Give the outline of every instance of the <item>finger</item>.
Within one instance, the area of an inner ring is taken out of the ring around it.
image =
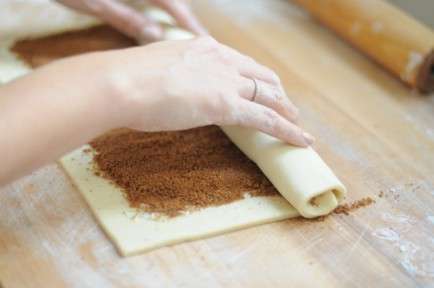
[[[182,27],[196,34],[201,36],[208,35],[208,31],[204,28],[191,10],[188,4],[183,1],[175,0],[150,0],[153,4],[163,9],[173,16],[178,24]]]
[[[156,22],[148,17],[147,17],[130,7],[118,1],[107,1],[100,9],[98,12],[98,16],[103,20],[118,30],[127,35],[140,41],[147,40],[154,41],[162,39],[164,32],[161,26]]]
[[[240,74],[245,77],[251,79],[255,78],[271,84],[280,84],[280,79],[274,71],[267,67],[257,62],[250,57],[244,55],[232,48],[225,45],[220,44],[224,57],[228,63],[236,66]]]
[[[289,99],[283,89],[279,86],[271,85],[267,83],[260,80],[254,79],[248,79],[243,77],[243,82],[245,82],[241,89],[240,94],[243,98],[268,107],[274,110],[284,117],[288,120],[295,123],[298,117],[298,109]]]
[[[311,135],[305,132],[300,128],[283,117],[275,111],[265,106],[242,99],[239,109],[235,124],[238,125],[254,128],[288,143],[302,147],[307,147],[313,143],[314,139]]]

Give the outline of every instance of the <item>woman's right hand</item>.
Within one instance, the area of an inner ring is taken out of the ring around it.
[[[309,146],[313,139],[295,124],[297,110],[287,98],[278,78],[273,72],[249,58],[217,42],[209,37],[190,40],[161,42],[142,47],[104,52],[98,52],[61,60],[45,66],[0,87],[0,132],[8,137],[0,138],[0,149],[3,153],[0,168],[0,185],[18,177],[59,157],[111,129],[125,127],[147,131],[159,131],[180,130],[212,124],[223,125],[238,125],[255,128],[290,143],[300,146]]]
[[[99,53],[102,60],[107,64],[108,84],[120,100],[119,107],[123,107],[122,118],[122,125],[144,131],[162,131],[181,130],[213,124],[220,125],[237,125],[255,128],[289,143],[299,146],[307,146],[313,143],[313,138],[296,125],[298,110],[287,97],[278,77],[274,72],[232,49],[219,43],[209,36],[191,40],[173,41],[165,41],[146,46],[110,52]]]

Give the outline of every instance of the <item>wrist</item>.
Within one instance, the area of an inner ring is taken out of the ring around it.
[[[112,128],[130,127],[134,127],[137,120],[143,117],[145,113],[150,113],[149,109],[153,106],[152,101],[160,98],[161,92],[158,85],[159,73],[153,69],[144,65],[128,64],[128,59],[129,55],[125,57],[119,57],[119,54],[112,55],[108,54],[109,58],[104,80],[107,97],[103,100],[111,103],[105,103],[110,106],[107,109],[117,117],[111,118]],[[142,58],[140,61],[146,63]],[[140,71],[133,71],[136,69],[140,69]],[[121,53],[117,51],[115,53]]]
[[[69,105],[71,112],[78,113],[77,117],[82,117],[77,121],[85,120],[88,124],[87,130],[94,137],[113,129],[125,126],[126,120],[124,116],[126,113],[124,102],[120,97],[122,88],[119,82],[110,68],[109,59],[103,55],[107,52],[98,52],[82,56],[57,61],[41,69],[52,75],[57,75],[58,79],[55,81],[63,86],[57,88],[66,92],[61,94],[64,99]]]
[[[130,121],[132,105],[127,100],[128,91],[131,90],[128,77],[124,71],[118,68],[119,66],[113,64],[107,52],[103,52],[99,53],[94,53],[85,63],[92,61],[92,68],[95,69],[91,72],[93,77],[87,77],[86,81],[89,85],[91,91],[89,91],[90,96],[93,100],[91,104],[94,108],[97,119],[99,119],[101,129],[105,132],[109,130],[128,126]],[[87,101],[85,98],[83,101]]]

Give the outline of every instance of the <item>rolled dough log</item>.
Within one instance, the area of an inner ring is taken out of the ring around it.
[[[312,148],[298,148],[284,143],[263,133],[246,128],[231,126],[221,127],[225,133],[251,160],[255,162],[275,187],[297,210],[303,217],[310,218],[328,214],[334,210],[344,198],[347,190],[330,169]],[[177,28],[167,28],[165,37],[169,40],[176,40],[193,38],[194,35],[184,30]]]
[[[120,190],[105,179],[97,176],[92,171],[92,155],[83,151],[90,148],[86,145],[63,157],[60,162],[89,205],[95,216],[107,234],[112,240],[122,255],[131,255],[168,245],[210,236],[248,227],[298,216],[313,217],[327,214],[333,210],[343,198],[346,192],[345,188],[314,150],[297,148],[287,145],[272,137],[256,131],[239,127],[222,127],[223,130],[236,145],[251,159],[256,163],[277,189],[288,201],[280,197],[249,197],[246,190],[246,198],[229,204],[202,209],[173,218],[162,218],[149,213],[139,212],[131,208]],[[95,20],[83,19],[63,10],[64,22],[60,16],[55,23],[47,18],[47,24],[39,22],[32,26],[31,31],[21,31],[16,34],[19,38],[45,35],[87,27],[97,24]],[[9,81],[30,71],[28,67],[9,52],[8,48],[16,39],[8,37],[9,41],[0,44],[0,83]],[[184,30],[170,26],[174,21],[165,12],[154,10],[145,13],[166,24],[165,38],[171,40],[192,38],[192,34]],[[48,2],[32,10],[32,15],[62,8]]]
[[[230,127],[226,126],[221,128],[226,134],[251,160],[255,162],[280,193],[284,197],[292,204],[303,217],[310,218],[328,214],[334,210],[343,199],[346,193],[346,189],[330,169],[312,148],[299,148],[287,144],[263,133],[250,129],[239,127]]]

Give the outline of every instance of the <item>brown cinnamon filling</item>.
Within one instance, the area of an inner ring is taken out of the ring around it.
[[[143,133],[126,129],[114,131],[93,140],[90,144],[97,152],[94,158],[97,173],[110,180],[124,190],[131,206],[143,208],[147,211],[161,213],[171,216],[175,216],[186,210],[223,204],[242,199],[247,192],[252,196],[274,196],[279,195],[272,185],[252,161],[245,157],[242,153],[223,133],[217,126],[209,126],[180,132]]]
[[[31,66],[35,68],[61,58],[91,52],[125,48],[136,45],[134,41],[113,29],[108,26],[98,26],[88,29],[68,32],[51,36],[40,38],[19,41],[10,49],[15,53],[23,60]]]
[[[350,213],[351,212],[358,209],[366,207],[376,202],[375,201],[375,200],[369,197],[367,197],[358,200],[351,203],[346,203],[338,206],[334,211],[335,214],[342,214],[349,215]]]
[[[149,212],[162,213],[169,216],[175,216],[186,210],[229,203],[243,198],[247,192],[252,196],[278,196],[277,192],[271,184],[253,162],[248,159],[224,134],[217,126],[209,126],[180,132],[146,133],[123,129],[116,130],[97,138],[90,143],[95,150],[95,173],[104,177],[120,187],[133,207],[139,207]],[[37,39],[17,42],[12,50],[33,67],[36,67],[57,59],[87,52],[129,47],[134,45],[134,42],[109,27],[103,26],[94,28]]]

